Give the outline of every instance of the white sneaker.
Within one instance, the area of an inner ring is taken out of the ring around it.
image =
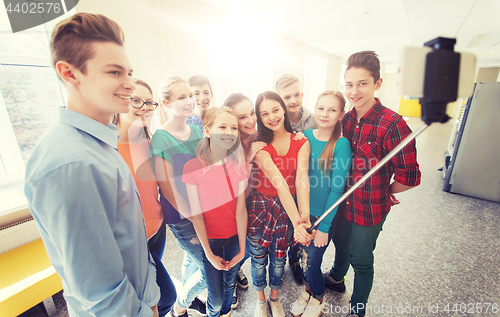
[[[274,317],[285,317],[285,313],[279,300],[279,299],[276,301],[275,302],[268,299],[268,301],[267,301],[271,309],[272,315]]]
[[[326,303],[324,300],[322,304],[317,299],[312,296],[311,296],[307,306],[304,311],[304,312],[301,317],[318,317],[322,315],[324,307],[325,307]]]
[[[266,317],[268,316],[267,311],[267,305],[265,302],[262,304],[259,303],[259,301],[257,301],[255,311],[255,317]]]
[[[221,315],[221,317],[231,317],[232,313],[232,311],[230,311],[226,314]]]
[[[307,291],[303,291],[296,301],[292,304],[291,308],[291,312],[293,316],[300,316],[304,311],[308,303],[311,296]]]

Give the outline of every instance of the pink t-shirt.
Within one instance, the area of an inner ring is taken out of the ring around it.
[[[230,159],[224,164],[228,172],[226,172],[223,165],[208,165],[206,161],[204,166],[197,157],[185,163],[182,181],[187,184],[197,185],[200,200],[201,208],[203,212],[208,238],[215,239],[226,239],[238,234],[237,230],[235,213],[236,209],[236,197],[241,193],[238,193],[238,184],[242,181],[246,181],[246,164],[242,163],[240,167],[234,160]]]

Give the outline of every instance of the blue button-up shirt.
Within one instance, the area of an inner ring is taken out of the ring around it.
[[[31,212],[38,224],[43,241],[52,264],[62,280],[68,311],[71,316],[152,316],[151,307],[157,304],[160,295],[156,280],[156,272],[148,251],[145,227],[136,185],[129,169],[117,150],[117,134],[115,125],[106,126],[79,113],[61,107],[58,121],[49,128],[36,147],[27,164],[25,192]]]

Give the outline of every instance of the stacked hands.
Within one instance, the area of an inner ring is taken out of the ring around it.
[[[302,216],[300,220],[294,228],[294,240],[304,245],[309,246],[311,242],[315,236],[317,230],[313,230],[313,231],[310,235],[306,230],[312,226],[310,221],[309,216]],[[316,240],[315,243],[316,245]]]

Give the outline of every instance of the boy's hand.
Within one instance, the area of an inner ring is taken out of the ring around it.
[[[396,198],[394,194],[390,194],[389,197],[391,205],[392,206],[399,204],[400,204],[400,201]]]
[[[306,138],[304,134],[301,132],[294,132],[295,134],[294,138],[292,138],[296,141]]]

